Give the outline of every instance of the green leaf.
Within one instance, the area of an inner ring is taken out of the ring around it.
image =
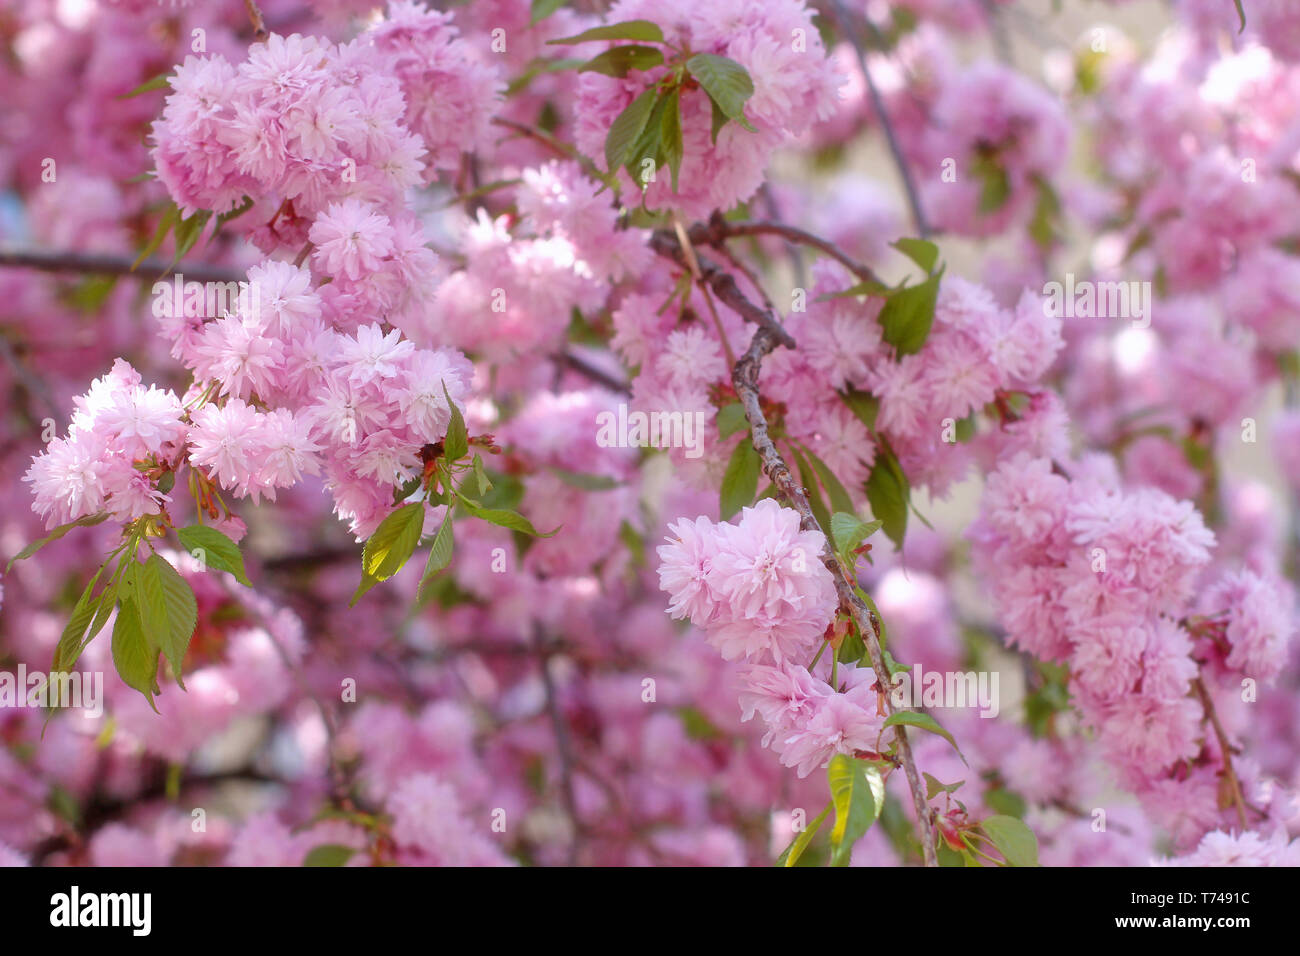
[[[146,81],[127,93],[119,95],[116,99],[127,99],[136,97],[145,93],[169,88],[169,81],[173,74],[169,73],[161,73]]]
[[[99,615],[100,606],[107,600],[110,608],[115,600],[115,589],[111,583],[98,595],[93,592],[106,567],[106,564],[101,566],[92,577],[79,598],[56,646],[51,667],[51,673],[70,671],[87,645],[98,633],[107,619],[107,612],[103,615],[98,627],[92,628],[87,637],[87,629],[92,627]]]
[[[112,636],[111,651],[114,664],[123,682],[144,695],[152,708],[157,712],[153,697],[156,685],[159,650],[150,647],[142,629],[140,616],[133,602],[124,597],[119,608]]]
[[[424,572],[417,588],[417,596],[421,593],[426,583],[437,574],[448,566],[453,555],[454,545],[452,509],[448,508],[438,531],[433,539],[427,564]]]
[[[1019,818],[1025,814],[1027,807],[1022,797],[1012,791],[1000,787],[987,790],[983,795],[983,802],[997,813]]]
[[[890,295],[881,309],[878,320],[882,328],[882,338],[894,347],[898,356],[919,352],[928,337],[933,320],[942,270],[917,285],[903,288]]]
[[[710,97],[711,111],[711,144],[716,145],[718,134],[728,121],[728,118],[716,101]]]
[[[1061,215],[1061,201],[1049,182],[1037,176],[1037,197],[1034,212],[1028,228],[1031,237],[1040,248],[1049,249],[1056,240],[1060,230],[1059,222]],[[1125,262],[1136,249],[1131,245],[1125,255]],[[1151,241],[1149,232],[1146,241]]]
[[[217,215],[216,224],[208,240],[209,244],[214,241],[228,223],[248,212],[255,204],[252,198],[246,196],[242,202],[228,211]]]
[[[928,240],[913,238],[902,238],[890,244],[909,258],[928,274],[933,271],[938,259],[939,250],[936,244]]]
[[[699,83],[713,102],[729,120],[735,120],[751,132],[756,131],[744,117],[744,105],[754,93],[754,86],[746,69],[735,61],[723,56],[707,53],[693,55],[686,63],[686,68]]]
[[[131,271],[135,270],[143,261],[159,249],[166,237],[180,218],[179,209],[174,202],[170,201],[152,237],[141,251],[131,267]]]
[[[567,485],[586,491],[603,491],[621,487],[623,483],[611,477],[604,475],[576,472],[553,466],[548,469]]]
[[[160,584],[162,603],[164,610],[164,628],[156,637],[162,651],[169,662],[178,684],[184,689],[182,676],[184,660],[197,623],[197,602],[191,586],[165,559],[155,553],[145,563],[141,577],[152,591],[154,579]],[[152,647],[155,642],[151,635],[145,634]]]
[[[189,217],[178,220],[174,230],[175,252],[172,262],[173,267],[193,248],[213,214],[210,210],[198,210]]]
[[[997,160],[996,156],[990,152],[981,151],[977,153],[972,164],[972,172],[980,180],[981,188],[978,204],[978,213],[988,214],[996,211],[1006,204],[1011,194],[1010,181],[1006,170]]]
[[[244,200],[240,203],[226,212],[218,214],[217,219],[217,228],[218,230],[226,224],[243,215],[253,208],[255,202],[252,197],[245,196]]]
[[[900,673],[911,671],[911,665],[903,665],[896,661],[888,650],[882,650],[884,663],[887,673],[892,677]],[[882,622],[882,629],[881,640],[883,646],[885,636]],[[877,613],[878,618],[881,616]]]
[[[74,521],[66,523],[57,527],[47,535],[23,548],[15,557],[11,559],[6,568],[6,575],[17,561],[28,558],[53,541],[61,538],[75,528],[93,526],[101,523],[108,518],[108,513],[104,512],[95,515],[85,516]]]
[[[332,844],[323,844],[312,849],[305,857],[302,866],[307,867],[340,867],[345,865],[357,851],[345,846]]]
[[[775,865],[779,867],[794,867],[818,831],[833,807],[833,803],[828,803],[818,816],[799,834],[778,858]]]
[[[866,427],[870,431],[874,433],[875,429],[875,424],[879,409],[879,400],[869,393],[850,388],[846,391],[838,393],[843,402]]]
[[[456,462],[465,456],[468,451],[468,436],[466,426],[461,411],[451,397],[443,381],[444,394],[450,411],[450,419],[446,435],[443,440],[444,457],[448,464]]]
[[[395,489],[392,505],[395,506],[400,504],[411,496],[423,483],[423,479],[421,475],[417,475]]]
[[[963,785],[965,781],[959,781],[953,784],[944,784],[930,774],[923,771],[922,775],[926,782],[927,788],[927,800],[932,800],[940,793],[954,793]]]
[[[951,734],[945,729],[929,714],[912,711],[897,711],[884,720],[882,727],[902,725],[910,726],[936,734],[947,740],[966,764],[965,759]]]
[[[694,740],[721,740],[725,735],[705,714],[696,708],[684,705],[676,710],[688,739]]]
[[[982,831],[991,840],[1008,864],[1017,867],[1038,867],[1038,843],[1035,835],[1029,827],[1020,820],[1010,816],[996,815],[983,820],[980,825]]]
[[[863,520],[853,513],[837,512],[831,516],[830,523],[831,535],[837,552],[845,557],[845,563],[852,567],[855,562],[851,560],[852,552],[867,538],[882,528],[883,523],[879,518],[869,522]]]
[[[941,868],[954,867],[963,867],[967,865],[964,858],[965,854],[954,850],[942,841],[940,841],[936,852],[938,864]]]
[[[530,25],[534,25],[548,17],[566,4],[567,0],[532,0],[530,11]]]
[[[852,847],[879,817],[884,798],[884,784],[879,772],[856,759],[843,754],[835,754],[828,765],[828,780],[836,818],[831,832],[832,854],[832,866],[847,866]]]
[[[480,455],[475,454],[473,458],[472,467],[472,473],[475,479],[478,489],[478,494],[482,496],[492,489],[492,484],[487,475]]]
[[[625,164],[628,174],[643,191],[648,185],[644,160],[651,159],[654,173],[663,166],[666,160],[663,138],[663,122],[668,96],[662,93],[657,95],[643,129],[629,151]]]
[[[89,313],[96,313],[101,309],[117,283],[117,276],[88,276],[69,291],[68,300],[76,309]]]
[[[354,606],[361,597],[376,584],[393,576],[409,559],[414,552],[422,532],[424,516],[424,502],[416,502],[401,507],[385,518],[365,544],[362,557],[363,579],[348,606]]]
[[[895,545],[896,550],[901,549],[906,530],[910,489],[907,479],[893,454],[883,444],[877,447],[876,459],[867,481],[865,490],[874,518],[880,520],[885,533]]]
[[[848,633],[843,639],[838,648],[837,661],[857,664],[867,655],[866,646],[857,628],[852,626]]]
[[[667,98],[661,120],[661,141],[663,153],[671,172],[671,184],[673,192],[677,193],[679,173],[684,151],[680,112],[680,88],[676,88]]]
[[[231,573],[239,583],[247,587],[253,587],[247,575],[239,546],[225,534],[212,527],[203,525],[191,525],[177,529],[178,537],[183,548],[205,567]]]
[[[466,499],[458,494],[457,496],[462,507],[472,516],[488,522],[514,531],[518,531],[533,537],[550,537],[557,533],[560,528],[544,533],[538,532],[528,519],[514,511],[504,509],[484,508]]]
[[[752,502],[757,491],[758,482],[761,471],[761,461],[758,454],[747,440],[742,439],[732,453],[722,480],[720,494],[720,519],[726,521]]]
[[[654,42],[665,42],[660,26],[648,20],[630,20],[617,23],[595,27],[575,36],[547,41],[549,45],[572,44],[601,40],[630,40]]]
[[[619,532],[619,539],[629,552],[633,565],[637,567],[644,567],[646,563],[645,552],[645,542],[642,536],[629,521],[624,520],[620,523]]]
[[[720,409],[717,416],[717,425],[720,437],[723,441],[743,429],[747,429],[749,425],[743,406],[738,402],[734,402]]]
[[[955,422],[954,436],[959,443],[966,443],[973,437],[976,431],[976,415],[973,410],[968,416]]]
[[[866,279],[842,291],[819,296],[818,301],[828,301],[840,298],[865,296],[872,297],[888,297],[899,289],[895,286],[889,286],[877,280]]]
[[[658,95],[655,87],[651,87],[640,94],[625,108],[613,122],[607,135],[604,147],[607,171],[612,174],[625,164],[644,130],[654,108]]]
[[[587,61],[579,68],[578,72],[594,72],[616,77],[623,78],[632,70],[646,71],[665,62],[663,55],[659,48],[642,45],[623,45],[614,47]]]
[[[138,613],[142,631],[150,647],[161,651],[163,647],[163,634],[168,630],[168,612],[163,593],[163,585],[157,566],[127,558],[121,581],[126,594]]]
[[[854,511],[854,505],[847,491],[829,467],[809,449],[805,448],[808,460],[829,497],[831,508],[839,511],[850,512]]]

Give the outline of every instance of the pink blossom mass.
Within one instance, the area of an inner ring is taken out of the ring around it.
[[[280,898],[255,886],[191,890],[189,874],[229,867],[1122,867],[1178,893],[1188,868],[1300,866],[1300,4],[1275,0],[869,0],[322,0],[0,0],[0,868],[167,867],[153,906],[158,921],[212,900],[240,900],[232,927]],[[1069,909],[1068,919],[1241,917],[1262,912],[1232,898],[1176,914],[1098,877],[1086,895],[1035,877],[1027,891],[993,880],[914,892],[881,880],[865,898],[873,946],[933,946],[900,930]],[[408,909],[338,892],[314,900],[309,924]],[[99,893],[86,873],[49,893]]]

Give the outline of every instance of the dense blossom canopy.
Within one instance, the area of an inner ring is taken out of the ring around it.
[[[439,10],[418,1],[0,0],[0,555],[0,865],[765,865],[1300,865],[1300,667],[1295,586],[1300,546],[1300,10],[1282,0],[1253,0],[1243,25],[1232,0],[1172,0],[1145,26],[1119,1],[1047,15],[1016,2],[745,0],[475,1]]]

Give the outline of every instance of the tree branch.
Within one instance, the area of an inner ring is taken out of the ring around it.
[[[717,298],[747,321],[767,330],[774,338],[774,342],[793,349],[796,342],[770,311],[757,306],[745,297],[731,274],[722,270],[703,257],[698,257],[699,274],[702,281],[708,284]],[[674,262],[684,270],[692,271],[685,253],[673,234],[666,232],[656,232],[651,236],[650,245],[657,254]]]
[[[545,692],[546,705],[556,742],[560,766],[560,782],[562,799],[573,830],[568,857],[568,865],[575,867],[578,863],[582,827],[578,813],[575,792],[573,786],[573,772],[574,762],[568,730],[559,708],[558,694],[550,670],[551,650],[539,630],[534,637],[534,647]]]
[[[891,686],[880,643],[879,622],[858,596],[833,550],[829,531],[820,527],[801,485],[793,476],[770,436],[766,419],[761,407],[758,383],[762,360],[779,345],[795,348],[794,340],[772,313],[745,300],[732,278],[729,284],[718,281],[719,270],[701,261],[700,268],[721,299],[736,311],[758,326],[745,353],[737,360],[732,373],[732,381],[750,423],[752,444],[761,459],[763,471],[800,516],[802,529],[820,531],[826,541],[820,558],[831,574],[841,606],[855,622],[867,648],[879,687],[882,691]],[[898,754],[912,797],[917,816],[925,866],[938,866],[924,786],[917,771],[905,729],[901,726],[893,726]],[[685,267],[683,253],[668,233],[655,233],[650,243],[657,253]],[[888,693],[882,693],[881,700],[887,715],[896,712]],[[729,289],[730,302],[718,289]]]
[[[575,353],[567,350],[552,355],[552,360],[574,371],[614,392],[627,395],[631,395],[631,387],[627,382],[601,369]]]
[[[270,37],[262,14],[255,1],[256,0],[245,0],[245,6],[250,20],[252,24],[255,36],[258,41],[265,41]]]
[[[889,148],[903,184],[915,226],[921,238],[929,238],[930,230],[922,209],[918,192],[877,86],[869,68],[860,38],[841,0],[831,0],[834,16],[840,27],[841,31],[852,46],[871,99],[874,110],[878,117]]]
[[[201,282],[247,281],[247,275],[231,267],[198,263],[180,264],[175,265],[159,259],[145,259],[133,268],[134,258],[128,257],[88,253],[58,252],[0,247],[0,267],[26,268],[52,273],[98,274],[123,276],[142,281],[154,282],[174,271]]]
[[[1231,758],[1232,749],[1202,677],[1199,675],[1192,681],[1204,708],[1206,716],[1211,723],[1222,752],[1224,775],[1229,783],[1239,824],[1243,832],[1248,828],[1245,810],[1245,803],[1240,784],[1234,770]]]
[[[764,235],[780,236],[790,242],[809,246],[836,260],[860,280],[882,282],[879,276],[869,267],[854,260],[832,243],[804,230],[778,222],[766,221],[728,221],[715,211],[708,224],[698,224],[689,231],[690,239],[698,245],[719,246],[728,238]]]

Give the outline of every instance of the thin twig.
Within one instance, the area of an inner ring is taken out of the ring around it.
[[[994,0],[980,0],[991,34],[994,48],[1000,61],[1005,64],[1012,65],[1014,59],[1010,40]]]
[[[804,230],[783,223],[767,221],[728,221],[716,212],[707,224],[698,224],[691,229],[689,234],[692,241],[699,245],[719,247],[726,238],[763,235],[779,236],[790,242],[814,248],[837,261],[862,281],[882,281],[871,268],[854,260],[832,243]]]
[[[627,382],[599,368],[573,352],[566,350],[552,356],[553,361],[577,372],[592,381],[610,390],[621,394],[630,395],[632,390]]]
[[[922,209],[919,196],[908,165],[877,86],[869,68],[862,44],[852,21],[841,0],[832,0],[831,5],[842,32],[853,47],[858,65],[868,89],[874,110],[878,117],[889,148],[902,181],[916,229],[921,238],[928,238],[931,233]]]
[[[800,516],[803,529],[822,532],[825,544],[820,558],[832,575],[841,606],[853,619],[863,637],[880,688],[891,686],[880,642],[879,621],[856,594],[831,546],[829,533],[820,527],[800,483],[795,479],[769,434],[766,419],[761,407],[758,383],[762,360],[780,344],[794,349],[795,341],[770,311],[764,310],[745,299],[731,278],[730,286],[723,283],[733,301],[728,301],[719,291],[719,298],[758,326],[746,351],[733,367],[732,380],[750,425],[752,443],[761,460],[763,471]],[[915,805],[925,865],[938,866],[927,801],[904,728],[896,724],[893,728],[899,757]],[[655,233],[650,245],[660,255],[682,264],[685,256],[668,233]],[[700,270],[712,269],[709,281],[718,292],[718,270],[701,261]],[[888,694],[882,694],[882,703],[887,715],[896,712]]]
[[[1231,748],[1210,696],[1201,676],[1199,674],[1193,681],[1207,716],[1212,725],[1222,753],[1224,769],[1224,774],[1230,785],[1240,827],[1244,832],[1248,827],[1245,810],[1245,803],[1240,784],[1233,767],[1231,757]]]
[[[782,240],[793,271],[796,286],[802,288],[805,284],[805,267],[798,243],[786,237]],[[783,218],[781,212],[769,183],[765,182],[760,189],[759,196],[767,210],[767,214],[772,221],[779,221]]]
[[[176,264],[158,259],[144,259],[136,267],[134,258],[90,253],[58,252],[2,247],[0,251],[0,267],[27,268],[50,273],[64,273],[114,275],[150,282],[156,281],[173,270],[200,282],[247,281],[247,275],[231,267],[198,263]]]
[[[573,832],[569,849],[568,864],[575,867],[578,863],[581,829],[573,783],[573,771],[574,763],[568,730],[559,708],[558,696],[553,678],[550,672],[550,650],[539,630],[534,637],[534,645],[545,692],[546,704],[556,741],[560,767],[561,794]]]
[[[754,304],[744,295],[731,274],[718,268],[705,258],[697,256],[700,275],[703,281],[707,282],[718,299],[746,320],[768,330],[775,338],[776,342],[789,348],[795,348],[794,339],[775,318],[773,313]],[[671,233],[661,231],[651,235],[650,246],[656,253],[677,263],[682,268],[690,272],[688,261],[681,247]]]
[[[255,1],[256,0],[245,0],[245,6],[257,40],[262,43],[270,37],[262,14]]]
[[[40,401],[47,409],[51,418],[59,418],[60,409],[51,392],[44,381],[30,371],[23,363],[10,343],[4,335],[0,335],[0,356],[10,368],[15,379],[26,389],[29,394]]]
[[[741,273],[762,299],[764,307],[770,311],[776,312],[776,307],[767,293],[754,270],[736,256],[724,245],[717,245],[716,250],[732,268]]]
[[[684,254],[686,263],[695,281],[700,288],[722,345],[728,367],[734,366],[736,360],[719,315],[701,271],[700,265],[692,243],[678,213],[674,211],[672,216],[674,230],[680,247]]]

